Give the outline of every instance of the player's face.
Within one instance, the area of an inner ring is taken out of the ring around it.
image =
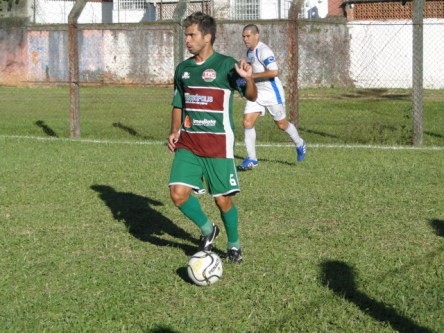
[[[257,46],[259,39],[259,34],[255,34],[250,30],[244,30],[242,35],[244,44],[246,45],[246,47],[251,49],[252,50]]]
[[[203,36],[201,32],[198,29],[198,24],[193,24],[185,29],[185,43],[187,48],[190,53],[196,55],[200,54],[202,50],[206,48],[209,44],[211,39],[211,35],[209,34]]]

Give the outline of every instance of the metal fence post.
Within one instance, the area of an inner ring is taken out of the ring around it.
[[[413,0],[413,44],[412,77],[412,101],[413,135],[413,145],[421,145],[423,141],[423,26],[424,4],[424,0]]]
[[[175,28],[175,43],[174,48],[175,52],[174,59],[174,65],[175,67],[184,60],[184,44],[183,39],[184,33],[182,25],[182,21],[187,10],[189,0],[179,0],[174,11],[173,15],[173,19],[177,24]]]
[[[77,0],[68,16],[68,31],[69,53],[69,66],[70,98],[70,136],[73,138],[80,138],[80,133],[79,90],[79,66],[78,43],[78,36],[77,21],[85,5],[87,0]]]
[[[290,7],[288,16],[289,20],[288,27],[288,74],[288,84],[287,93],[288,97],[289,119],[297,128],[298,126],[299,119],[298,96],[298,56],[299,58],[298,49],[298,17],[301,6],[300,0],[295,0]]]

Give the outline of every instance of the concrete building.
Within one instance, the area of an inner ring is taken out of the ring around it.
[[[134,23],[148,21],[171,20],[173,17],[179,0],[89,0],[86,5],[79,19],[79,23]],[[294,1],[290,0],[189,0],[186,14],[199,10],[210,14],[219,19],[248,20],[271,19],[284,19],[288,17],[288,11]],[[15,17],[26,19],[29,23],[40,24],[66,24],[69,14],[76,0],[19,0],[18,4],[14,1],[11,6],[4,5],[0,13],[0,18]],[[300,14],[300,18],[325,18],[329,13],[329,0],[304,0]]]

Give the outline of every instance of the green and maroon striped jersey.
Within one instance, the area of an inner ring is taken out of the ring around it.
[[[234,68],[235,59],[215,52],[203,63],[197,64],[193,57],[184,61],[177,66],[174,79],[174,97],[172,103],[173,107],[182,109],[182,124],[180,136],[175,149],[186,148],[198,156],[222,158],[234,158],[234,133],[233,110],[233,97],[234,91],[238,91],[242,97],[246,86],[245,80],[239,76]]]

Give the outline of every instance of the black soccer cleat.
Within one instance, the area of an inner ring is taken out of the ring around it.
[[[230,263],[241,263],[243,259],[242,254],[242,250],[235,247],[233,247],[227,251],[227,261]]]
[[[215,225],[213,223],[213,229],[211,233],[210,234],[206,236],[202,235],[200,236],[199,245],[199,251],[210,251],[212,248],[213,243],[218,236],[220,232],[219,228]]]

